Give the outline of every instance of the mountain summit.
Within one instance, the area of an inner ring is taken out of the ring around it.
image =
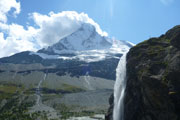
[[[112,44],[111,43],[107,41],[107,38],[102,36],[97,33],[95,28],[94,26],[90,24],[85,23],[83,24],[82,24],[80,28],[76,31],[70,35],[62,39],[57,43],[52,46],[48,47],[47,50],[52,50],[56,51],[67,50],[79,51],[88,50],[101,49],[105,49],[110,48]]]
[[[107,38],[109,37],[102,36],[98,33],[93,25],[87,23],[83,23],[80,28],[68,36],[64,37],[64,38],[59,40],[58,42],[51,46],[42,49],[37,52],[31,52],[30,55],[37,55],[44,59],[77,59],[83,61],[89,62],[98,61],[102,60],[108,57],[114,57],[115,54],[121,54],[128,50],[129,48],[133,46],[134,45],[130,43],[125,41],[121,41],[113,39]]]

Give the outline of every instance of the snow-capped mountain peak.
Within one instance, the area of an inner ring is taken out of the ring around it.
[[[30,53],[38,55],[44,59],[66,59],[64,60],[71,59],[76,59],[88,62],[90,62],[102,60],[108,57],[113,57],[117,54],[122,54],[131,48],[132,46],[131,44],[125,41],[121,41],[102,36],[97,32],[94,26],[86,23],[82,24],[80,28],[68,36],[60,40],[55,44],[46,48],[40,50],[36,53]]]
[[[111,43],[107,41],[107,38],[102,36],[96,32],[96,30],[94,26],[90,24],[85,23],[83,24],[82,24],[80,28],[76,31],[70,35],[60,40],[59,41],[59,42],[51,46],[46,49],[47,51],[51,51],[55,49],[56,50],[60,51],[65,50],[82,51],[87,50],[102,49],[106,49],[111,47],[112,45]]]

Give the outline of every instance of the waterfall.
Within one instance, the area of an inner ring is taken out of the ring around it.
[[[46,78],[46,76],[48,75],[44,74],[44,78],[40,80],[40,82],[38,84],[36,91],[37,100],[36,103],[39,107],[40,105],[40,104],[41,100],[40,102],[41,97],[41,93],[39,92],[41,92],[40,88],[42,83]]]
[[[92,90],[93,90],[93,89],[89,81],[90,81],[89,72],[86,72],[86,75],[84,76],[87,88],[87,89]]]
[[[123,120],[124,118],[124,97],[126,85],[126,56],[127,52],[125,53],[124,53],[122,57],[121,56],[120,60],[118,64],[118,67],[116,69],[116,81],[114,87],[114,103],[113,116],[113,120]]]

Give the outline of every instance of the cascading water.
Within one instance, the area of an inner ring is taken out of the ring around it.
[[[93,90],[92,85],[91,87],[90,81],[89,72],[86,72],[86,75],[84,76],[87,88],[90,90]]]
[[[36,103],[39,107],[40,105],[40,101],[41,95],[40,90],[41,92],[40,88],[42,83],[46,78],[46,76],[48,75],[44,74],[44,78],[40,80],[40,82],[38,84],[36,91],[37,100]]]
[[[126,56],[127,52],[125,53],[124,53],[122,57],[121,57],[116,70],[116,81],[114,87],[114,103],[113,116],[113,120],[123,120],[124,118],[124,97],[126,85]]]

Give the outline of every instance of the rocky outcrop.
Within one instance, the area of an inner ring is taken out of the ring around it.
[[[110,106],[106,115],[105,116],[105,120],[112,120],[113,118],[113,113],[114,99],[114,95],[112,93],[109,99],[109,102]]]
[[[132,48],[130,50],[127,56],[127,85],[125,99],[125,120],[180,120],[180,61],[180,26],[176,26],[170,30],[164,35],[163,35],[158,38],[152,38],[139,44]],[[107,120],[108,120],[113,115],[108,113]]]

